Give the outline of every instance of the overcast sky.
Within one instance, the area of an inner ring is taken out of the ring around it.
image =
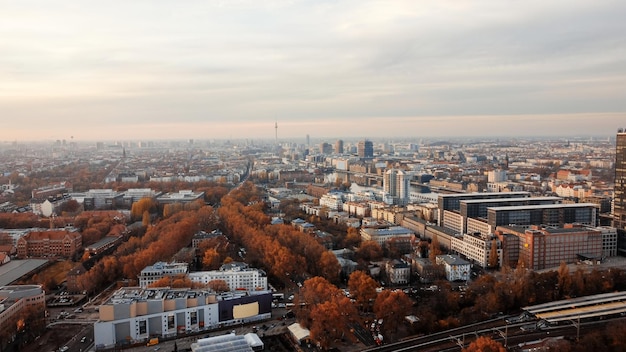
[[[626,127],[626,1],[554,0],[435,1],[299,0],[107,1],[8,1],[0,0],[0,140],[70,139],[83,140],[189,138],[274,138],[274,122],[278,122],[278,138],[306,136],[389,137],[552,135],[614,135],[618,127]]]

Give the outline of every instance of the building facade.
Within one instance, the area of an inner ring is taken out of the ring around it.
[[[270,291],[234,292],[223,294],[202,290],[157,288],[153,289],[144,289],[137,287],[125,287],[115,292],[107,302],[99,306],[99,319],[94,325],[94,341],[96,350],[108,349],[122,345],[146,342],[152,337],[172,338],[182,333],[196,332],[228,326],[263,320],[271,318],[271,309],[272,295]]]
[[[530,228],[507,226],[501,226],[497,228],[498,233],[515,235],[519,240],[519,255],[518,262],[523,262],[527,269],[538,270],[558,267],[561,262],[574,263],[583,258],[603,258],[603,233],[599,230],[571,225],[565,227],[549,228],[534,225]],[[517,258],[509,258],[513,261]]]
[[[510,225],[519,226],[543,225],[554,227],[561,227],[567,224],[577,223],[587,226],[595,227],[597,223],[597,209],[595,205],[590,203],[574,203],[572,204],[551,204],[520,206],[512,206],[492,207],[488,208],[488,222],[491,228]]]
[[[267,274],[262,270],[258,269],[248,268],[246,264],[237,262],[223,265],[219,270],[195,272],[187,274],[192,282],[197,282],[205,285],[214,280],[222,280],[226,282],[231,291],[240,290],[256,291],[259,290],[268,290]]]
[[[373,158],[374,152],[373,145],[372,141],[366,140],[362,140],[364,141],[359,141],[357,147],[357,155],[361,158]]]
[[[139,281],[139,286],[142,288],[146,288],[149,286],[165,277],[169,277],[179,275],[186,275],[188,271],[188,263],[172,263],[158,262],[151,266],[148,266],[141,271],[138,277]]]
[[[45,293],[40,285],[12,285],[0,287],[0,328],[5,332],[15,330],[15,321],[20,315],[23,309],[34,306],[38,306],[42,307],[42,315],[44,314],[45,306]],[[0,341],[1,345],[6,341]]]
[[[452,211],[460,211],[460,203],[462,200],[481,199],[493,199],[514,198],[529,197],[531,196],[530,192],[507,192],[503,193],[498,192],[494,193],[472,193],[450,194],[439,194],[437,200],[439,213],[438,216],[438,225],[442,226],[443,216],[443,212],[447,210]]]
[[[405,204],[409,199],[410,183],[412,176],[411,174],[405,171],[397,169],[391,169],[387,170],[383,176],[383,190],[387,193],[391,195],[393,199],[395,204]]]
[[[490,235],[483,236],[472,234],[465,234],[464,236],[452,238],[452,250],[468,260],[484,268],[489,267],[489,261],[493,247],[493,243],[495,240],[496,252],[497,250],[498,265],[501,263],[502,253],[500,242],[495,236],[488,236]]]
[[[333,210],[338,211],[343,210],[343,206],[342,195],[339,193],[329,193],[322,196],[319,201],[320,206],[328,208],[329,210]]]
[[[386,271],[387,277],[391,284],[398,285],[404,285],[409,283],[411,272],[411,267],[405,262],[397,260],[393,260],[386,263]]]
[[[409,229],[399,226],[394,226],[392,227],[379,229],[375,228],[362,228],[360,232],[362,241],[369,241],[369,240],[377,242],[383,248],[387,247],[392,240],[397,249],[404,253],[409,253],[413,242],[415,238],[415,234]]]
[[[470,269],[471,267],[469,262],[455,255],[440,255],[436,257],[436,264],[443,265],[445,272],[447,280],[452,282],[455,281],[465,281],[469,280],[470,276]]]
[[[17,241],[17,252],[18,258],[22,259],[32,257],[62,257],[69,258],[82,249],[82,236],[75,228],[58,229],[39,231],[32,231],[21,237]]]

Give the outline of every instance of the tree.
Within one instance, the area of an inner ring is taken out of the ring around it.
[[[319,274],[331,282],[338,282],[341,271],[341,266],[338,261],[336,256],[332,252],[328,251],[323,251],[319,259],[318,266]]]
[[[131,218],[136,221],[140,219],[144,216],[144,212],[152,213],[156,213],[157,207],[156,201],[152,198],[147,197],[139,200],[133,203],[131,207]]]
[[[403,321],[405,317],[412,307],[413,303],[409,297],[402,290],[383,290],[376,298],[373,308],[377,318],[384,320],[383,329],[387,334],[393,334],[397,328]]]
[[[348,227],[346,236],[343,243],[343,246],[347,248],[355,247],[359,245],[361,238],[360,240],[360,235],[358,229],[353,227]]]
[[[503,345],[489,337],[484,336],[480,336],[467,347],[462,350],[464,352],[507,352]]]
[[[148,227],[149,226],[151,222],[151,218],[150,214],[147,210],[143,212],[142,220],[142,224],[144,227]]]
[[[219,268],[220,266],[220,255],[217,251],[217,250],[213,248],[208,248],[204,253],[203,259],[202,264],[203,262],[203,268],[206,270],[215,270]]]
[[[360,246],[356,252],[357,259],[361,259],[365,261],[369,261],[378,260],[382,258],[383,254],[383,250],[381,246],[375,241],[370,240],[368,241],[363,241]]]
[[[344,293],[323,277],[313,277],[313,278],[306,280],[294,300],[295,306],[294,312],[300,324],[307,328],[311,325],[312,321],[311,313],[314,307],[331,300],[335,297],[345,297]]]
[[[71,199],[61,205],[59,209],[59,210],[62,214],[65,213],[69,213],[73,214],[79,211],[81,206],[76,200],[72,199]]]
[[[497,241],[494,237],[491,242],[491,247],[489,255],[489,267],[492,268],[497,268],[499,260],[498,251]]]
[[[437,256],[442,254],[441,248],[438,239],[437,235],[433,235],[432,239],[431,240],[429,251],[429,258],[433,264],[436,264],[436,258]]]
[[[207,287],[217,292],[228,292],[230,289],[226,281],[218,279],[214,280],[212,280],[208,282]]]
[[[572,280],[567,263],[561,261],[558,271],[558,280],[559,298],[565,298],[571,294],[572,284]]]
[[[311,324],[309,328],[311,338],[317,342],[324,349],[329,348],[332,342],[341,338],[346,337],[354,342],[356,339],[355,335],[350,332],[352,323],[357,314],[347,297],[334,296],[331,300],[322,303],[311,308]]]
[[[351,296],[362,310],[368,311],[377,296],[376,288],[378,287],[378,283],[366,273],[362,271],[355,271],[350,276],[348,282],[348,286]]]

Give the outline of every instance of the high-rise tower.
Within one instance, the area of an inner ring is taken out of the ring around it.
[[[373,144],[371,141],[367,140],[362,140],[364,141],[359,141],[357,147],[357,153],[360,158],[373,158]]]
[[[344,150],[344,145],[343,140],[337,140],[335,144],[334,151],[337,154],[343,154]]]
[[[618,131],[616,138],[615,176],[613,214],[613,226],[622,230],[626,230],[626,132],[621,127]]]

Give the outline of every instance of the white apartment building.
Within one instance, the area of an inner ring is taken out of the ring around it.
[[[444,210],[443,213],[443,217],[442,226],[457,232],[458,233],[463,233],[464,224],[464,220],[463,216],[459,213],[454,211]]]
[[[486,220],[481,219],[469,218],[469,216],[466,220],[467,230],[466,232],[471,234],[474,233],[488,234],[493,232],[495,229],[492,228]]]
[[[248,268],[245,263],[234,262],[232,263],[223,265],[219,270],[195,272],[189,274],[188,276],[191,281],[201,283],[205,285],[214,280],[224,280],[228,285],[230,291],[241,290],[255,291],[258,290],[268,290],[267,274],[264,271],[257,269]]]
[[[488,266],[489,262],[489,259],[492,247],[492,241],[497,241],[498,263],[501,263],[502,257],[502,251],[501,246],[497,238],[491,239],[487,239],[486,236],[477,236],[469,234],[466,234],[460,237],[453,237],[451,240],[451,250],[459,254],[474,263],[484,268]]]
[[[366,202],[345,202],[347,203],[343,203],[343,211],[348,213],[349,215],[359,217],[365,217],[370,216],[370,205]]]
[[[328,194],[322,195],[319,202],[320,206],[325,207],[326,207],[331,210],[335,210],[338,211],[343,210],[343,203],[341,194],[335,193],[330,193]]]
[[[404,204],[409,199],[410,181],[412,177],[412,174],[402,170],[392,168],[392,169],[387,170],[383,176],[383,188],[384,192],[392,196],[395,204]]]
[[[469,280],[470,276],[470,263],[454,255],[440,255],[436,257],[436,263],[444,266],[445,271],[447,280],[452,282],[455,281],[465,281]]]
[[[188,270],[188,263],[172,263],[158,262],[151,266],[148,266],[141,271],[138,277],[139,283],[140,288],[146,288],[156,282],[167,276],[183,275],[187,274]]]
[[[494,170],[488,172],[488,182],[490,183],[494,183],[503,182],[507,180],[507,171],[505,170]]]
[[[399,285],[403,285],[409,283],[411,271],[411,267],[407,263],[396,259],[392,261],[386,263],[386,271],[387,277],[391,284]]]

